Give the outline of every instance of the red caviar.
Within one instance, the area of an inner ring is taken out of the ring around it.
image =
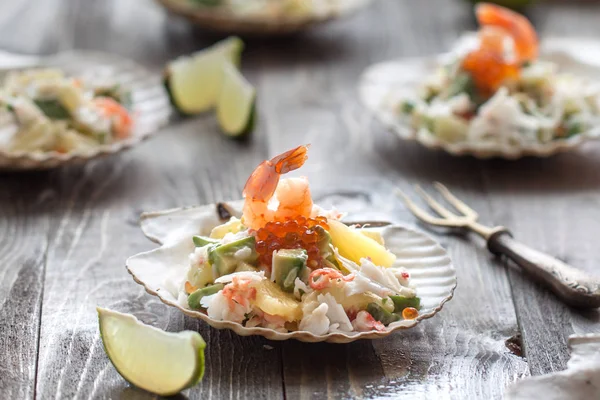
[[[272,265],[272,256],[273,252],[281,249],[295,249],[299,248],[307,250],[308,258],[307,264],[309,268],[314,270],[323,266],[318,243],[321,238],[316,227],[319,226],[325,230],[329,229],[326,218],[322,216],[314,218],[307,218],[300,216],[293,220],[289,219],[284,222],[269,222],[262,228],[256,231],[256,250],[259,255],[259,262],[270,269]]]
[[[417,318],[418,314],[419,314],[417,309],[412,307],[407,307],[402,311],[402,315],[405,320],[411,320]]]

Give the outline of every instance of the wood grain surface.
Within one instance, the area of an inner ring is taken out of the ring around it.
[[[498,399],[508,384],[522,377],[564,369],[569,356],[565,340],[571,333],[600,332],[599,312],[579,312],[563,305],[509,263],[493,258],[477,239],[445,231],[431,232],[449,251],[456,265],[459,283],[454,299],[433,319],[379,341],[361,341],[345,345],[271,342],[216,330],[166,307],[135,284],[123,266],[127,256],[155,247],[140,232],[137,219],[141,211],[238,199],[248,173],[262,160],[301,143],[312,143],[309,162],[300,172],[310,178],[315,200],[348,211],[354,219],[382,219],[414,225],[414,220],[393,195],[395,186],[410,192],[412,185],[441,180],[481,213],[481,221],[509,226],[518,239],[593,273],[600,259],[594,240],[600,235],[599,144],[590,144],[575,152],[544,160],[488,161],[453,157],[402,142],[370,118],[357,101],[355,84],[362,71],[372,63],[393,58],[433,54],[447,49],[461,32],[474,26],[468,2],[444,0],[379,0],[356,16],[289,38],[248,40],[242,70],[258,90],[259,124],[252,139],[236,143],[220,135],[213,116],[173,120],[173,124],[150,142],[117,157],[49,172],[0,174],[0,399],[144,399],[152,396],[125,383],[106,358],[99,338],[95,308],[99,305],[135,314],[144,321],[171,331],[197,329],[207,341],[207,371],[203,382],[181,395],[191,399],[318,399],[323,398]],[[205,47],[217,39],[166,13],[151,0],[28,0],[0,3],[0,49],[45,54],[73,48],[103,50],[131,57],[159,73],[166,60]],[[544,1],[529,11],[542,35],[599,36],[600,4]],[[525,358],[511,352],[504,341],[521,333]]]

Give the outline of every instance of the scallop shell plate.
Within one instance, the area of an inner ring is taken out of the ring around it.
[[[46,57],[17,57],[24,62],[17,62],[15,69],[23,67],[54,67],[62,69],[69,75],[79,76],[83,74],[100,74],[110,76],[120,85],[131,92],[134,127],[132,134],[129,138],[104,145],[100,145],[91,150],[84,152],[71,152],[63,154],[56,152],[10,152],[0,149],[0,170],[41,170],[53,168],[68,164],[81,163],[94,159],[114,154],[133,147],[149,137],[167,124],[172,113],[168,96],[161,80],[160,75],[151,73],[144,68],[130,60],[116,55],[98,52],[78,51],[72,51]],[[4,68],[0,73],[0,80],[8,70]]]
[[[600,126],[596,126],[587,131],[564,140],[557,140],[547,143],[535,143],[524,146],[516,145],[501,145],[472,142],[460,142],[452,143],[441,140],[428,131],[418,132],[400,119],[393,108],[394,100],[414,93],[419,83],[432,74],[439,65],[440,60],[448,55],[390,61],[371,66],[364,73],[359,83],[359,96],[364,105],[387,127],[401,138],[407,140],[414,140],[430,149],[441,149],[455,156],[469,155],[482,159],[497,157],[514,160],[526,156],[547,157],[557,153],[570,150],[586,141],[600,138]],[[565,72],[600,81],[600,42],[590,39],[570,39],[545,39],[541,48],[540,59],[557,63],[559,72]],[[468,40],[469,34],[462,40]]]
[[[277,18],[265,16],[241,16],[224,9],[218,9],[202,8],[194,4],[192,0],[157,0],[161,5],[171,12],[184,17],[197,25],[209,30],[224,33],[234,33],[256,35],[283,35],[298,32],[308,28],[352,13],[369,4],[373,0],[329,0],[328,4],[322,12],[315,13],[304,16],[288,16]]]
[[[141,221],[142,230],[148,238],[160,244],[159,248],[130,257],[126,262],[127,268],[135,281],[144,286],[147,292],[158,297],[166,304],[177,308],[188,316],[203,320],[216,329],[230,329],[241,336],[258,335],[273,340],[295,339],[305,342],[319,342],[346,343],[361,339],[376,339],[384,337],[396,330],[412,328],[422,320],[433,317],[453,295],[456,284],[456,273],[448,254],[435,240],[424,234],[405,227],[394,225],[380,228],[387,248],[398,257],[393,267],[405,267],[411,274],[413,283],[421,300],[422,308],[418,317],[414,320],[403,320],[390,324],[385,331],[357,332],[347,333],[337,332],[324,335],[317,335],[304,331],[297,331],[286,333],[259,327],[247,328],[238,323],[214,320],[208,317],[206,313],[185,308],[177,300],[178,290],[189,268],[189,254],[193,251],[194,247],[191,237],[198,234],[208,235],[212,228],[224,222],[219,217],[218,205],[183,208],[142,214]],[[242,201],[227,204],[232,215],[241,215]]]

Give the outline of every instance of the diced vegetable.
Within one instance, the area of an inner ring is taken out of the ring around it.
[[[394,312],[398,313],[403,311],[406,307],[412,307],[416,309],[420,309],[420,298],[418,297],[408,298],[403,296],[394,295],[390,296],[390,297],[393,302],[394,306]]]
[[[209,238],[204,236],[196,235],[197,236],[193,236],[193,241],[196,247],[203,247],[210,244],[218,244],[220,240]]]
[[[209,261],[213,267],[213,273],[218,276],[228,275],[236,270],[238,262],[242,261],[248,263],[256,262],[258,258],[258,254],[255,249],[255,239],[252,235],[245,238],[226,244],[216,246],[209,249],[208,254]],[[243,252],[242,250],[247,250]]]
[[[221,0],[192,0],[192,2],[201,6],[209,7],[213,7],[221,5],[223,1]]]
[[[284,292],[294,292],[294,282],[297,277],[301,276],[303,269],[306,268],[306,263],[308,259],[308,256],[306,251],[302,249],[282,249],[273,253],[273,260],[271,276],[271,280],[278,284]]]
[[[200,301],[203,297],[208,296],[215,294],[224,288],[224,284],[212,284],[214,285],[207,286],[203,288],[198,289],[188,296],[188,304],[190,308],[195,309],[201,309]]]
[[[403,101],[400,106],[400,111],[405,114],[411,114],[415,107],[415,105],[412,101],[406,100],[407,101]]]
[[[566,132],[566,137],[571,137],[571,136],[579,134],[583,132],[584,128],[583,124],[582,124],[578,122],[576,122],[569,124],[569,125]]]
[[[465,139],[469,128],[469,124],[461,118],[451,115],[443,116],[438,117],[433,120],[433,133],[441,139],[448,142],[457,142]]]
[[[454,79],[448,88],[445,96],[448,98],[456,96],[458,94],[465,93],[472,99],[476,92],[475,87],[473,80],[469,74],[465,72],[460,72]]]
[[[375,303],[370,303],[367,307],[367,312],[372,315],[374,319],[381,322],[386,326],[393,322],[397,321],[401,319],[399,315],[390,312],[386,310],[377,304]]]
[[[33,101],[37,106],[48,118],[55,119],[70,119],[71,116],[68,110],[59,101],[54,99],[45,100],[37,99]]]

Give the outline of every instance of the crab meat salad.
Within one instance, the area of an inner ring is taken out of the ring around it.
[[[5,127],[0,132],[0,148],[12,152],[50,152],[65,153],[86,151],[98,146],[125,139],[131,135],[134,120],[128,110],[131,94],[110,79],[92,79],[67,76],[61,69],[48,68],[12,71],[7,74],[0,89],[0,120]]]
[[[543,143],[564,139],[580,134],[600,123],[600,87],[580,77],[558,72],[556,63],[538,60],[538,40],[534,28],[524,16],[499,6],[480,2],[476,7],[476,14],[480,27],[475,40],[451,53],[433,76],[428,79],[412,97],[393,100],[397,112],[420,135],[432,135],[445,142],[473,142],[494,145],[519,146]]]
[[[338,220],[343,216],[336,210],[327,211],[313,204],[307,179],[303,177],[282,179],[281,175],[301,167],[307,158],[308,146],[300,146],[262,163],[255,169],[245,185],[243,213],[241,219],[233,217],[227,222],[214,228],[209,236],[195,236],[191,239],[196,247],[189,257],[189,269],[181,288],[179,299],[184,307],[204,312],[214,320],[237,322],[249,328],[254,327],[269,328],[280,332],[306,331],[319,335],[335,332],[383,331],[390,324],[396,321],[414,319],[419,315],[420,300],[410,282],[409,271],[394,265],[397,256],[385,249],[382,237],[377,231],[348,226]]]

